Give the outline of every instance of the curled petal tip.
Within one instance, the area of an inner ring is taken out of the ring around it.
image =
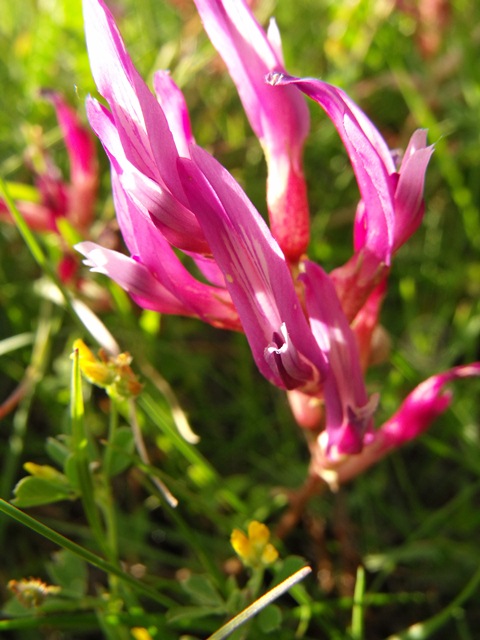
[[[283,84],[284,80],[285,80],[286,76],[285,74],[281,72],[277,72],[273,71],[266,74],[265,79],[266,83],[272,86],[280,85]]]

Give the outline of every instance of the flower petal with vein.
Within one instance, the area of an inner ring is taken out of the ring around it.
[[[78,245],[87,265],[117,281],[140,306],[156,311],[196,317],[215,326],[245,332],[259,371],[275,385],[288,391],[299,424],[308,428],[312,457],[311,471],[333,483],[346,481],[396,447],[421,433],[447,406],[451,397],[443,392],[444,385],[458,378],[480,375],[480,364],[458,367],[428,379],[410,394],[398,412],[380,430],[374,430],[373,415],[379,398],[368,396],[363,375],[373,356],[373,346],[392,257],[420,224],[424,209],[423,194],[425,174],[432,152],[421,129],[413,134],[398,171],[393,156],[378,129],[344,91],[320,80],[290,77],[284,72],[279,33],[274,24],[265,34],[244,0],[194,0],[208,34],[224,59],[237,88],[251,124],[264,149],[268,165],[267,197],[271,230],[231,174],[195,142],[184,97],[167,71],[154,74],[154,96],[135,69],[112,17],[103,0],[83,0],[87,41],[94,79],[109,108],[90,98],[87,105],[88,118],[110,158],[114,201],[119,226],[130,256],[87,242]],[[309,125],[308,113],[302,92],[321,105],[341,137],[356,177],[361,198],[354,221],[352,258],[329,274],[306,257],[309,221],[301,157]],[[187,269],[192,262],[198,277]]]

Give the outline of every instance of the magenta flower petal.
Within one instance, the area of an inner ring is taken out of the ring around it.
[[[448,409],[452,400],[452,392],[444,389],[446,385],[458,379],[467,377],[480,376],[480,362],[456,367],[441,374],[432,376],[417,386],[406,398],[397,412],[378,430],[373,433],[360,455],[349,456],[335,463],[327,460],[319,447],[313,452],[312,471],[320,475],[334,486],[349,481],[380,460],[392,451],[424,433],[430,426],[433,421]]]
[[[135,260],[145,265],[153,276],[181,303],[183,310],[180,315],[194,315],[211,324],[219,327],[240,330],[240,321],[224,282],[217,286],[213,286],[200,282],[187,270],[170,245],[153,223],[146,211],[143,211],[128,198],[117,177],[112,173],[112,182],[114,201],[118,219],[122,234],[131,253]]]
[[[433,152],[433,146],[426,146],[426,130],[417,130],[413,135],[407,148],[400,168],[398,182],[395,194],[396,224],[395,228],[394,251],[403,245],[419,226],[423,218],[424,208],[423,195],[426,169]]]
[[[272,232],[287,258],[295,262],[306,251],[309,237],[309,212],[302,163],[303,145],[309,129],[309,112],[302,96],[294,87],[284,87],[276,91],[264,83],[265,75],[271,71],[283,71],[280,37],[275,25],[269,29],[269,37],[257,22],[245,0],[194,0],[209,38],[224,60],[238,91],[250,123],[264,150],[268,167],[267,201],[269,209]]]
[[[281,74],[271,74],[267,79],[270,84],[283,86],[294,85],[319,104],[331,119],[345,146],[353,168],[367,215],[362,218],[366,224],[362,234],[364,245],[375,258],[378,263],[389,265],[394,241],[395,218],[393,201],[396,182],[393,160],[385,143],[370,121],[342,90],[320,80],[295,78]]]
[[[156,95],[159,103],[166,117],[169,127],[174,139],[179,155],[185,157],[189,157],[189,145],[195,142],[192,132],[190,120],[187,107],[182,93],[171,77],[168,71],[157,71],[154,75],[153,82]]]
[[[127,256],[116,251],[107,249],[89,241],[78,243],[75,247],[85,258],[84,262],[92,271],[106,275],[122,287],[141,307],[163,313],[181,314],[190,315],[179,301],[154,276],[146,266]]]
[[[397,173],[392,154],[379,132],[367,117],[342,90],[320,80],[295,78],[272,72],[266,79],[270,84],[284,86],[295,85],[322,107],[334,124],[347,150],[357,181],[361,197],[354,223],[354,257],[332,274],[344,311],[350,321],[354,318],[372,290],[386,277],[393,254],[417,227],[423,215],[423,192],[426,168],[432,152],[432,147],[425,147],[426,137],[424,132],[416,132],[412,137],[399,173]]]
[[[328,361],[330,368],[329,373],[324,381],[323,392],[326,410],[326,452],[328,456],[334,458],[339,455],[357,453],[361,451],[365,435],[371,428],[371,419],[377,403],[376,397],[369,402],[365,387],[355,335],[349,325],[340,305],[334,286],[329,277],[319,266],[312,262],[305,261],[305,273],[300,276],[306,287],[306,305],[312,332]]]
[[[399,173],[397,174],[392,155],[382,136],[368,118],[342,90],[320,80],[294,78],[273,72],[267,79],[270,84],[284,86],[293,84],[314,100],[324,109],[336,128],[346,148],[355,173],[362,200],[357,213],[355,225],[355,251],[365,249],[381,263],[389,265],[392,253],[411,235],[420,222],[423,212],[423,193],[426,169],[434,147],[426,147],[426,132],[421,130],[414,133],[406,151]]]
[[[119,136],[127,158],[141,173],[165,186],[177,200],[185,204],[182,190],[176,168],[177,148],[165,116],[160,105],[145,83],[132,63],[116,25],[110,12],[102,0],[84,0],[83,5],[87,46],[93,75],[100,94],[108,101]]]
[[[298,349],[290,336],[286,321],[280,325],[279,331],[273,331],[272,340],[263,352],[264,358],[277,380],[281,380],[285,389],[292,390],[299,388],[299,387],[314,390],[318,382],[318,375],[312,369],[312,363],[309,357],[304,354]]]
[[[265,223],[231,175],[208,154],[199,148],[192,148],[192,161],[180,159],[179,164],[184,186],[191,206],[196,212],[217,263],[224,273],[226,284],[239,315],[257,365],[264,376],[281,388],[299,387],[303,389],[316,390],[327,369],[326,361],[312,335],[302,310],[284,257]]]
[[[233,330],[241,330],[240,322],[227,293],[196,281],[175,256],[165,256],[165,261],[170,260],[169,264],[157,275],[137,259],[86,241],[78,244],[74,247],[85,257],[84,264],[94,272],[105,274],[113,280],[127,292],[138,305],[144,308],[162,313],[196,317],[217,327]]]
[[[192,212],[177,200],[161,183],[153,180],[136,168],[126,157],[119,134],[112,116],[107,109],[95,100],[90,98],[87,102],[87,113],[91,126],[100,139],[113,167],[129,197],[140,206],[147,209],[154,222],[171,244],[183,250],[209,253],[210,249],[205,239],[197,219]]]
[[[59,93],[53,91],[43,90],[42,95],[50,100],[55,108],[57,117],[69,156],[71,179],[73,183],[91,177],[96,180],[98,169],[95,149],[91,134],[83,125],[76,111],[70,107]]]
[[[432,421],[444,412],[450,404],[452,399],[452,392],[444,390],[445,385],[460,378],[480,376],[480,363],[475,363],[468,365],[458,366],[443,373],[430,377],[415,388],[407,397],[397,412],[380,429],[386,450],[400,446],[422,434],[430,425]]]

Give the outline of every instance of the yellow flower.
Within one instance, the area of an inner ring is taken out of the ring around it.
[[[93,384],[105,389],[108,394],[113,398],[122,399],[133,397],[138,395],[142,389],[142,385],[137,378],[130,366],[132,359],[129,353],[122,353],[116,356],[109,356],[101,348],[98,359],[82,340],[78,339],[74,342],[73,348],[78,351],[80,370],[87,380]]]
[[[278,552],[274,546],[269,542],[270,538],[270,531],[267,526],[257,521],[251,521],[248,526],[248,535],[238,529],[234,529],[231,535],[231,542],[232,546],[245,565],[255,568],[267,566],[274,563],[278,557]]]
[[[130,630],[131,632],[132,637],[136,640],[153,640],[152,636],[147,629],[146,629],[142,627],[135,627]]]

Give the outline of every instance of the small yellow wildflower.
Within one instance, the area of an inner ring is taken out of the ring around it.
[[[130,630],[131,632],[132,637],[136,640],[153,640],[152,636],[149,631],[145,628],[141,627],[135,627]]]
[[[142,386],[130,366],[132,359],[129,353],[122,353],[116,356],[108,356],[103,349],[99,350],[98,359],[82,340],[78,339],[74,343],[73,348],[78,351],[80,370],[87,380],[93,384],[105,389],[110,396],[119,399],[124,399],[136,396],[140,393]]]
[[[231,542],[232,546],[245,565],[253,568],[264,567],[274,563],[278,557],[278,552],[274,546],[269,542],[270,538],[270,531],[266,525],[256,521],[251,521],[248,526],[248,535],[238,529],[234,529],[231,535]]]
[[[80,370],[87,380],[93,384],[104,388],[113,383],[115,377],[114,373],[108,365],[108,359],[98,359],[81,339],[76,339],[73,345],[73,349],[78,351],[79,362]]]
[[[27,579],[25,578],[18,581],[16,580],[10,580],[8,584],[8,588],[16,597],[19,602],[24,606],[28,608],[34,608],[41,605],[49,595],[53,595],[59,593],[61,589],[59,586],[48,585],[39,579],[31,577]]]

